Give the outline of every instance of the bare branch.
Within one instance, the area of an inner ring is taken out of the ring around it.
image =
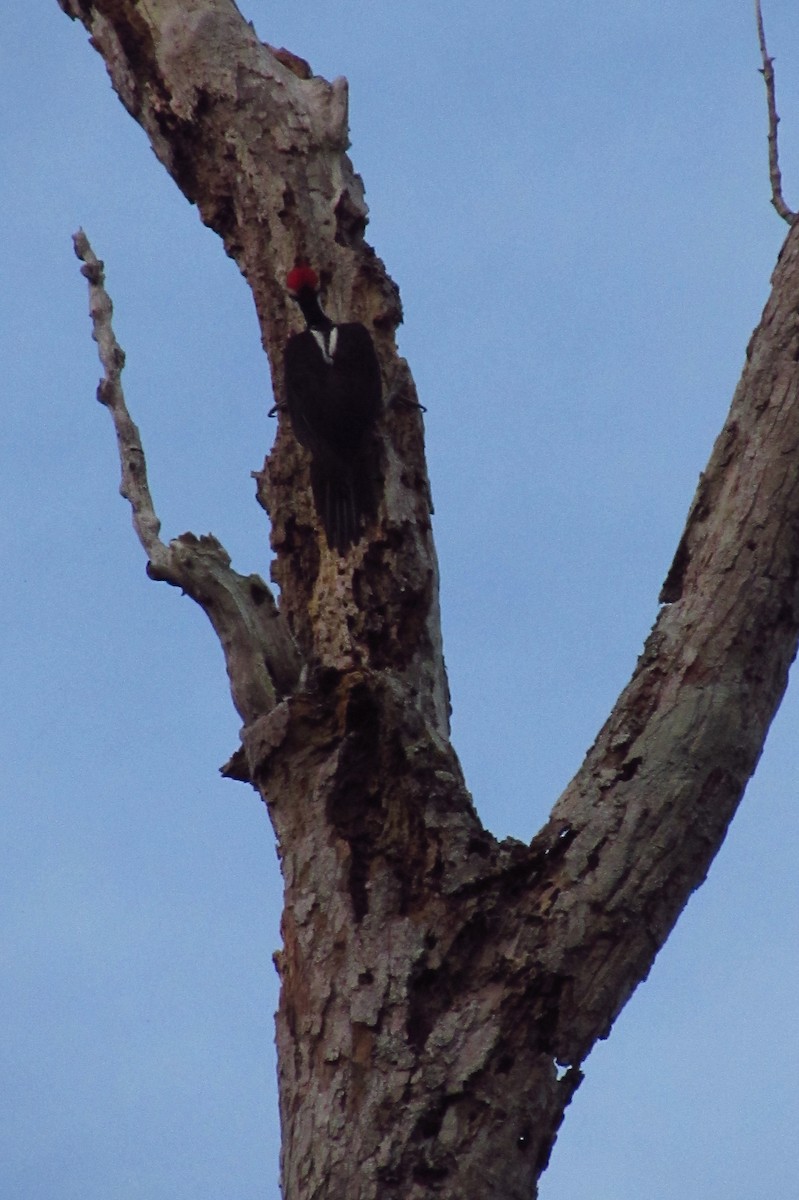
[[[148,575],[180,588],[204,609],[214,627],[224,652],[234,705],[246,724],[269,711],[296,686],[301,664],[293,639],[266,583],[257,575],[241,576],[231,568],[229,555],[215,537],[186,533],[166,544],[160,539],[160,521],[155,511],[147,479],[146,462],[139,432],[128,411],[120,379],[126,357],[115,336],[112,324],[113,305],[104,285],[104,263],[96,257],[84,232],[80,230],[72,237],[76,255],[84,263],[80,271],[88,281],[93,332],[104,372],[96,393],[113,417],[121,466],[120,492],[131,504],[134,528],[148,557]]]
[[[773,59],[768,55],[760,0],[755,0],[756,17],[760,49],[763,65],[759,72],[763,75],[766,88],[769,125],[768,141],[769,161],[769,170],[772,193],[772,204],[779,215],[791,225],[797,215],[787,205],[782,194],[782,179],[779,165],[777,128],[780,120],[776,110],[775,89],[775,81],[773,67]]]
[[[121,384],[121,373],[125,363],[125,354],[116,339],[112,325],[113,305],[104,285],[104,263],[95,256],[84,230],[80,229],[73,237],[75,252],[84,265],[80,270],[89,283],[89,300],[93,331],[104,373],[98,386],[97,399],[111,411],[117,438],[122,475],[120,494],[131,503],[134,528],[141,543],[151,562],[158,563],[169,552],[159,536],[160,522],[155,512],[148,484],[144,454],[138,430],[127,409]]]

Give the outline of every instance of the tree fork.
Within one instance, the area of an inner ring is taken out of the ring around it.
[[[285,1200],[530,1197],[586,1058],[647,972],[692,891],[704,878],[762,750],[799,638],[799,365],[799,232],[791,227],[727,422],[704,473],[661,597],[662,607],[631,680],[548,822],[529,845],[492,838],[475,814],[450,743],[421,417],[407,365],[396,357],[393,334],[401,315],[397,292],[363,236],[367,208],[346,152],[346,84],[314,78],[296,57],[261,44],[229,0],[58,0],[91,34],[121,99],[148,133],[158,156],[239,264],[253,291],[279,402],[282,349],[290,326],[283,280],[298,254],[313,261],[328,286],[328,307],[372,328],[385,378],[405,402],[387,406],[381,427],[386,489],[376,530],[343,564],[325,551],[314,529],[306,463],[283,422],[259,483],[259,496],[271,512],[282,612],[301,665],[297,685],[262,696],[244,715],[243,748],[249,776],[268,806],[277,837],[285,885],[278,1041]]]

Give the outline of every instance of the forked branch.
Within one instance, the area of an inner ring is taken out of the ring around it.
[[[131,504],[134,528],[148,559],[148,575],[182,589],[203,608],[214,626],[224,652],[234,705],[246,725],[273,708],[279,698],[291,691],[300,675],[300,661],[291,635],[265,582],[257,574],[245,577],[232,570],[228,554],[214,536],[184,533],[166,545],[160,538],[160,524],[150,492],[140,434],[127,409],[120,377],[126,357],[115,336],[112,324],[113,305],[104,284],[104,263],[96,257],[84,232],[80,230],[72,237],[76,254],[83,263],[81,272],[89,283],[90,315],[104,373],[98,387],[98,399],[109,411],[114,422],[121,467],[120,492]]]
[[[795,219],[796,215],[785,202],[782,190],[782,179],[779,164],[777,127],[780,119],[776,111],[775,82],[773,67],[773,59],[768,55],[760,0],[755,0],[756,17],[761,55],[763,65],[759,72],[763,75],[766,88],[769,126],[768,138],[769,170],[772,193],[772,204],[779,215],[791,225]]]
[[[306,1200],[399,1200],[532,1197],[587,1055],[648,971],[690,894],[704,878],[755,765],[788,678],[799,635],[799,492],[792,467],[799,444],[799,326],[799,227],[790,230],[730,414],[700,485],[652,634],[627,688],[544,829],[529,845],[495,840],[479,823],[451,748],[421,426],[411,380],[385,414],[386,504],[378,534],[342,572],[306,517],[307,473],[284,421],[260,491],[271,513],[282,606],[316,671],[264,720],[249,721],[244,739],[249,769],[275,825],[285,883],[280,1007],[277,1020],[284,1195]],[[394,378],[399,300],[378,259],[363,240],[366,212],[360,181],[346,155],[339,121],[341,87],[299,76],[260,42],[230,0],[113,0],[59,0],[89,31],[122,98],[187,196],[222,238],[251,285],[277,382],[289,323],[281,277],[301,253],[328,271],[339,310],[371,323],[387,378]],[[226,647],[229,673],[243,714],[270,703],[255,661],[262,645],[248,624],[257,609],[213,542],[228,613],[199,546],[186,535],[164,548],[134,473],[133,511],[154,541],[150,572],[186,588],[255,663],[240,672]],[[112,353],[103,397],[117,420],[119,354]],[[253,680],[255,701],[238,680]]]

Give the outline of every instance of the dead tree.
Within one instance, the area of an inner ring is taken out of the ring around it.
[[[145,129],[160,160],[234,258],[252,288],[279,404],[282,348],[296,321],[282,281],[298,256],[313,261],[326,283],[328,308],[338,317],[367,323],[379,350],[387,400],[379,429],[385,486],[377,524],[345,558],[328,550],[314,517],[306,457],[281,419],[275,446],[258,478],[258,497],[271,516],[279,611],[262,579],[236,575],[219,543],[186,535],[165,546],[149,496],[139,436],[126,411],[119,378],[123,357],[113,337],[101,266],[78,237],[105,374],[100,393],[115,419],[127,494],[152,575],[185,589],[206,609],[225,651],[233,698],[243,722],[242,744],[226,771],[253,784],[268,808],[279,846],[285,889],[277,1034],[285,1200],[485,1200],[530,1200],[581,1074],[581,1064],[648,971],[691,893],[703,880],[754,769],[782,694],[799,635],[799,231],[792,225],[724,427],[701,480],[638,665],[580,770],[531,844],[497,840],[479,823],[450,743],[422,423],[409,368],[396,354],[394,332],[401,316],[398,291],[364,237],[366,214],[361,185],[348,157],[346,81],[328,83],[292,54],[261,43],[230,0],[59,0],[65,12],[84,23],[126,108]]]

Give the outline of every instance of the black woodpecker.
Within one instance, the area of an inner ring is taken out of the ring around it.
[[[335,324],[320,308],[318,275],[309,265],[296,265],[285,278],[289,292],[299,305],[308,329],[288,338],[284,358],[286,403],[296,439],[311,453],[310,476],[315,507],[326,536],[328,547],[342,556],[362,537],[365,524],[375,517],[380,486],[375,428],[381,410],[382,394],[380,369],[372,338],[363,323]]]

